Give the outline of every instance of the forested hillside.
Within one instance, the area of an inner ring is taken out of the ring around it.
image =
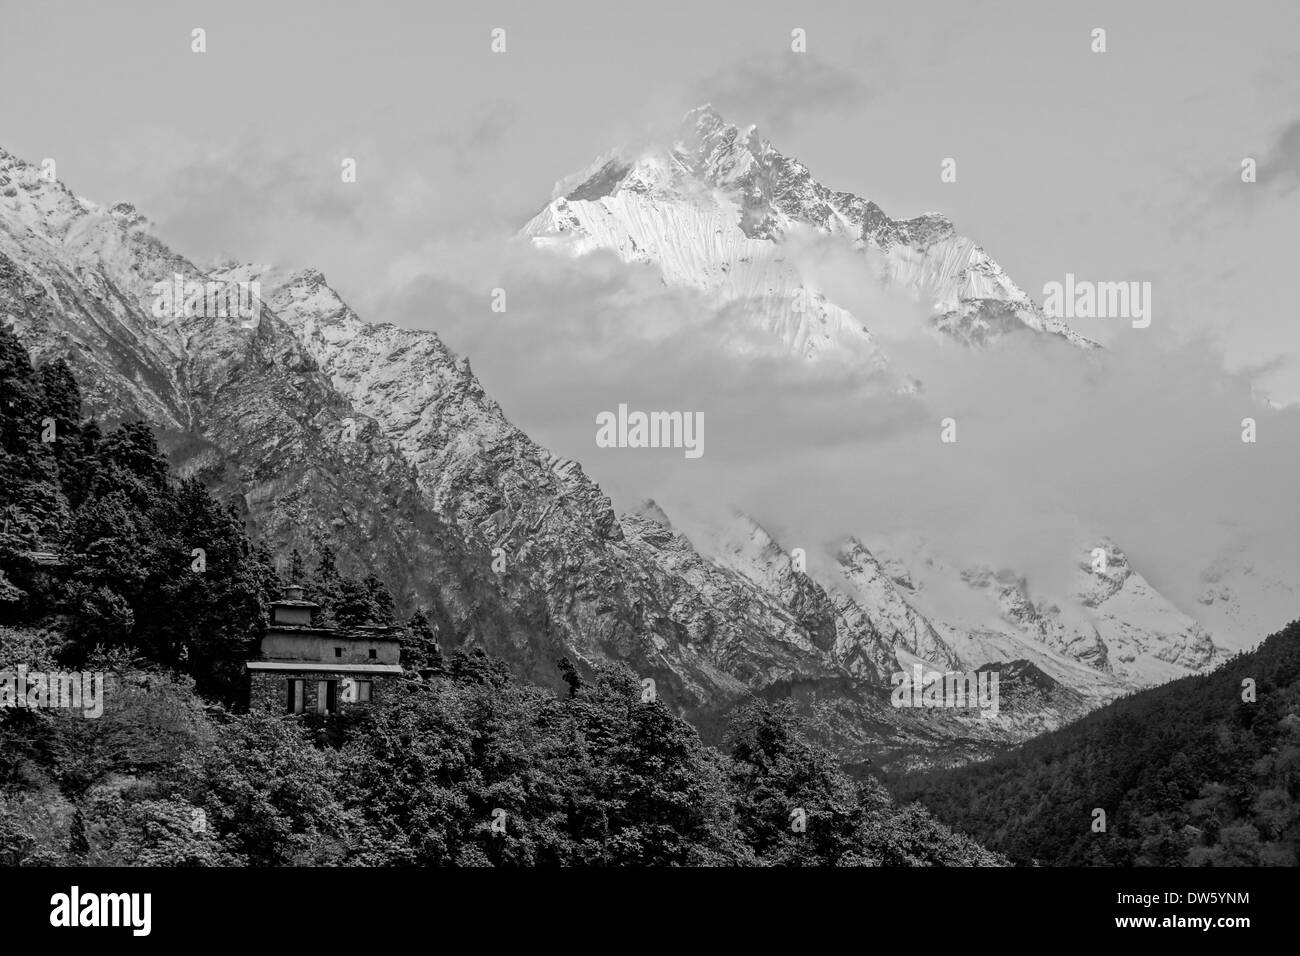
[[[1145,866],[1150,865],[1296,865],[1300,852],[1300,620],[1207,675],[1190,677],[1132,695],[990,761],[949,771],[915,774],[892,782],[899,799],[918,799],[942,819],[1018,862],[1069,865]],[[1105,832],[1095,828],[1097,809],[1105,811]]]
[[[403,660],[409,672],[382,700],[335,717],[243,714],[243,667],[265,625],[267,603],[289,579],[306,585],[322,616],[340,623],[393,622],[393,602],[382,580],[341,576],[327,541],[308,559],[295,551],[281,560],[248,538],[237,509],[217,503],[199,482],[174,478],[147,422],[127,423],[106,433],[82,416],[78,383],[60,361],[34,369],[14,335],[0,327],[0,671],[80,669],[106,673],[102,717],[58,709],[0,708],[0,865],[543,865],[708,864],[777,865],[988,865],[1004,861],[912,807],[898,808],[879,784],[850,780],[826,751],[809,742],[788,705],[753,701],[735,714],[724,750],[712,749],[626,668],[601,665],[583,675],[565,661],[567,695],[524,684],[480,651],[459,649],[444,658],[433,629],[421,611],[403,625]]]

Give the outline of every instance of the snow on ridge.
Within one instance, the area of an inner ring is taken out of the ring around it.
[[[613,250],[626,262],[651,263],[662,270],[666,282],[713,291],[722,302],[746,299],[760,328],[776,335],[786,349],[806,359],[834,349],[863,354],[866,364],[883,370],[887,362],[870,340],[869,317],[856,317],[829,302],[804,310],[802,296],[816,296],[814,285],[774,249],[802,226],[881,253],[887,263],[883,280],[910,292],[931,307],[935,326],[971,344],[985,344],[1016,327],[1061,336],[1082,349],[1097,346],[1060,321],[1049,317],[974,240],[958,234],[948,217],[930,211],[908,220],[892,220],[875,204],[846,192],[832,192],[814,179],[802,163],[779,152],[753,128],[727,124],[709,105],[689,110],[672,145],[649,147],[630,157],[615,149],[575,176],[519,231],[538,245],[580,256],[599,249]],[[873,281],[865,267],[863,282]]]

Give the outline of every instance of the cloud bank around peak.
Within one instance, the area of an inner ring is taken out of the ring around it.
[[[436,328],[451,347],[471,357],[476,373],[515,423],[555,452],[578,460],[623,509],[652,497],[669,512],[709,514],[734,506],[753,514],[788,548],[829,546],[848,537],[903,533],[924,537],[960,564],[1020,570],[1041,597],[1060,596],[1082,549],[1110,538],[1158,588],[1183,601],[1194,600],[1201,572],[1226,550],[1243,546],[1291,556],[1300,537],[1300,510],[1292,507],[1294,476],[1300,468],[1300,412],[1270,408],[1254,398],[1248,374],[1225,372],[1222,356],[1207,340],[1176,341],[1157,326],[1124,334],[1106,352],[1086,354],[1053,337],[1017,332],[990,349],[973,350],[932,332],[918,304],[875,287],[861,258],[818,253],[815,280],[832,300],[865,317],[898,372],[923,383],[912,396],[844,361],[804,361],[777,349],[742,300],[721,308],[698,291],[666,287],[655,270],[602,253],[574,259],[514,244],[428,251],[420,258],[440,261],[438,274],[414,273],[382,311],[401,324]],[[597,448],[595,416],[622,404],[632,409],[702,412],[706,423],[704,457],[688,461],[679,449]],[[494,314],[489,305],[493,287],[507,290],[507,311]],[[1258,442],[1242,443],[1242,419],[1256,419]],[[941,442],[942,420],[955,421],[957,442]]]

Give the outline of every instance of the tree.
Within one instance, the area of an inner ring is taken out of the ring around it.
[[[432,627],[422,607],[417,609],[410,619],[404,632],[401,648],[402,661],[406,666],[417,669],[429,669],[436,673],[442,673],[444,666],[441,650]]]
[[[640,679],[623,665],[596,665],[592,679],[581,684],[560,710],[567,719],[561,730],[567,777],[577,782],[570,785],[568,825],[579,848],[578,862],[588,865],[723,865],[752,862],[750,851],[737,840],[737,826],[723,758],[701,742],[695,729],[656,698],[644,699]]]
[[[92,494],[99,497],[117,492],[126,495],[140,511],[147,510],[155,499],[166,491],[168,476],[168,465],[158,446],[153,430],[144,421],[124,423],[105,436],[95,448]]]
[[[25,349],[9,327],[0,326],[0,562],[0,566],[11,566],[20,555],[31,550],[44,550],[60,537],[68,518],[68,504],[60,486],[58,461],[53,450],[57,443],[42,441],[49,415],[40,379],[33,369]]]
[[[291,554],[287,583],[302,586],[308,581],[308,575],[304,558],[298,549],[294,548]]]
[[[77,477],[82,470],[86,447],[83,441],[81,412],[82,398],[80,389],[67,363],[60,358],[41,366],[37,373],[42,402],[42,423],[52,420],[54,441],[49,443],[59,470],[59,479],[65,493],[74,506],[81,501],[81,489],[77,487]],[[74,487],[78,494],[72,494]]]
[[[335,551],[331,544],[321,541],[317,547],[317,562],[306,590],[308,598],[320,605],[320,610],[316,612],[317,624],[332,623],[334,619],[334,610],[341,600],[343,588],[343,580],[337,568]]]
[[[754,699],[746,703],[734,715],[728,732],[732,785],[736,793],[736,814],[741,835],[763,861],[780,865],[836,865],[855,851],[859,811],[853,785],[826,752],[814,746],[801,734],[792,708],[788,700],[773,704]]]
[[[395,617],[392,597],[383,583],[372,574],[360,581],[350,578],[340,578],[338,586],[338,598],[332,603],[334,621],[343,626],[367,624],[392,625]]]
[[[197,760],[195,801],[204,811],[207,822],[247,866],[321,865],[346,860],[350,841],[361,838],[364,825],[339,802],[339,783],[336,762],[325,752],[314,747],[301,726],[268,715],[252,714],[230,719],[214,745],[204,750]]]

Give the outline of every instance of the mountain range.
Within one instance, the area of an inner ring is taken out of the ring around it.
[[[444,644],[481,646],[504,658],[522,678],[562,687],[558,659],[624,661],[707,734],[747,696],[793,696],[847,762],[899,767],[957,764],[1044,732],[1135,688],[1203,671],[1226,656],[1218,637],[1154,589],[1116,543],[1099,535],[1059,544],[1079,560],[1070,603],[1036,600],[1023,571],[953,565],[939,545],[920,539],[872,539],[871,529],[850,529],[822,555],[796,555],[752,514],[670,516],[651,499],[621,515],[579,462],[554,455],[523,432],[437,334],[359,317],[318,272],[230,262],[200,267],[169,248],[132,204],[96,205],[0,149],[0,314],[36,359],[66,358],[94,411],[108,421],[143,418],[154,424],[175,466],[237,501],[250,528],[281,555],[328,539],[345,567],[382,576],[405,608],[425,607]],[[863,255],[864,278],[913,296],[928,313],[934,330],[972,348],[992,348],[1011,333],[1057,337],[1086,355],[1098,346],[1043,312],[978,245],[936,214],[894,221],[872,202],[826,188],[759,136],[702,107],[688,114],[674,142],[628,157],[606,158],[569,181],[520,232],[543,255],[612,251],[625,261],[660,270],[665,283],[696,288],[722,307],[740,305],[749,325],[737,351],[763,349],[805,362],[848,357],[869,374],[915,388],[871,331],[871,319],[836,305],[799,270],[799,244],[834,242]],[[891,707],[891,676],[918,663],[942,671],[1001,669],[1004,703],[1000,717]],[[258,289],[255,320],[203,313],[158,316],[156,287],[178,275],[192,281]],[[1244,645],[1254,624],[1239,608],[1240,563],[1206,580],[1216,622],[1239,621],[1226,646]],[[942,596],[955,587],[971,598],[957,614]]]

